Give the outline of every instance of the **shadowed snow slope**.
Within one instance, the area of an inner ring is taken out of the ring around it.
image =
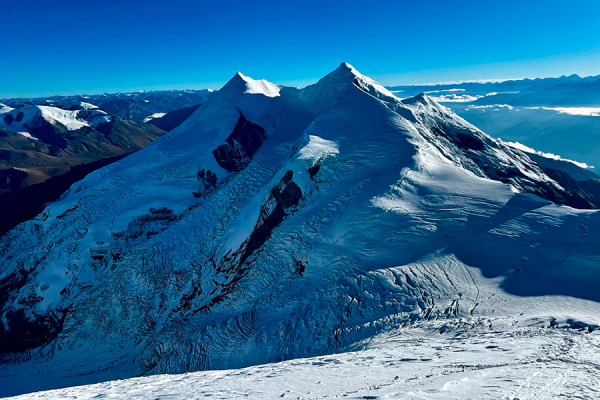
[[[600,213],[551,203],[565,203],[593,208],[597,199],[587,200],[557,183],[525,153],[496,141],[424,95],[401,101],[345,63],[315,84],[299,91],[237,75],[179,127],[141,151],[85,177],[36,218],[15,228],[0,240],[0,339],[2,390],[7,394],[139,375],[230,368],[335,353],[387,331],[421,329],[448,334],[468,329],[507,329],[511,326],[568,327],[594,331],[599,327]],[[10,377],[43,375],[34,386],[20,387]]]

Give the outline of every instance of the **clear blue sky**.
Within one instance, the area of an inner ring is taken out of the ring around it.
[[[346,60],[360,71],[387,85],[478,79],[558,76],[563,74],[600,75],[600,1],[514,0],[342,1],[293,1],[115,0],[92,1],[0,0],[2,39],[0,62],[0,97],[178,88],[218,88],[238,70],[256,79],[263,78],[276,83],[303,86],[316,80]]]

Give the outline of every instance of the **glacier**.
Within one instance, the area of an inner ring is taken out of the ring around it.
[[[264,369],[311,377],[321,376],[344,387],[313,388],[313,397],[357,393],[374,385],[391,389],[384,395],[399,396],[398,382],[407,392],[434,385],[462,388],[461,396],[511,397],[529,374],[546,345],[563,351],[553,362],[569,368],[561,340],[581,346],[573,361],[599,365],[589,349],[597,349],[600,320],[600,239],[598,201],[591,190],[580,190],[550,176],[544,159],[491,137],[424,94],[401,100],[348,64],[344,64],[312,86],[301,89],[279,86],[237,74],[181,125],[142,150],[85,177],[34,219],[20,225],[0,239],[0,396],[147,375],[154,376],[38,395],[59,396],[100,390],[152,396],[144,387],[187,380],[201,386],[228,376],[243,386],[242,374],[258,377]],[[587,393],[599,393],[592,369],[562,380],[577,379]],[[285,378],[272,391],[251,393],[255,398],[285,395]],[[506,375],[512,381],[492,390],[484,382]],[[465,359],[452,359],[451,343],[465,345]],[[371,372],[353,382],[353,375],[365,367],[385,371],[376,376]],[[599,177],[586,170],[589,186],[596,189]],[[474,363],[494,365],[488,378]],[[216,386],[213,393],[234,397],[245,393],[220,393],[226,386]],[[173,374],[218,369],[175,378]],[[523,338],[522,354],[511,344]],[[192,393],[181,388],[178,395],[183,399]],[[465,389],[465,381],[481,380]],[[395,360],[387,371],[386,357]],[[429,378],[414,381],[413,373]],[[514,349],[503,354],[498,348]]]

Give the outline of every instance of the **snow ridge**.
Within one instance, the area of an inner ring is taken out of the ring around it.
[[[235,76],[240,78],[245,82],[246,86],[245,94],[262,94],[268,97],[275,97],[279,96],[280,87],[265,80],[254,80],[238,72]]]

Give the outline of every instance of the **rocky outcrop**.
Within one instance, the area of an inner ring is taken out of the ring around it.
[[[288,214],[291,207],[298,205],[303,194],[299,186],[292,180],[293,176],[293,170],[288,170],[277,186],[273,188],[267,201],[263,204],[258,221],[253,232],[248,240],[246,248],[241,257],[240,262],[242,263],[255,251],[260,248],[267,241],[271,234],[272,230],[280,224]]]
[[[226,144],[221,145],[214,150],[213,154],[218,164],[223,168],[229,171],[240,171],[248,164],[256,151],[267,137],[266,132],[262,127],[247,120],[240,110],[240,116],[234,130],[226,140]]]

